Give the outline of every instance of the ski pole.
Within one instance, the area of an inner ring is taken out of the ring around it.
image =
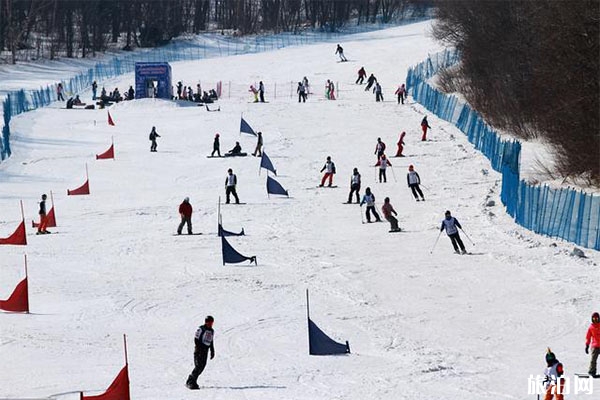
[[[430,252],[430,254],[432,254],[434,250],[441,235],[442,231],[440,231]]]
[[[392,169],[392,174],[395,182],[397,183],[397,181],[396,177],[395,172],[392,166],[390,166],[391,171]]]
[[[461,228],[460,228],[461,230],[472,244],[474,247],[475,245],[475,244],[470,238],[466,232]]]
[[[430,191],[430,189],[426,186],[422,184],[418,184],[420,185],[420,187],[424,188],[428,191]]]
[[[360,204],[360,208],[361,222],[363,224],[365,223],[364,220],[362,212],[362,204]]]

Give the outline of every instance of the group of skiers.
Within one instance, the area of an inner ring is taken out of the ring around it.
[[[255,104],[256,103],[258,102],[265,103],[265,99],[264,95],[265,91],[265,87],[262,81],[260,81],[257,89],[254,85],[250,85],[250,87],[249,91],[253,94]]]

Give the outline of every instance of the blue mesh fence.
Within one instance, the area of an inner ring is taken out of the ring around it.
[[[442,119],[452,123],[467,135],[469,141],[490,160],[492,168],[502,174],[501,200],[506,207],[507,213],[513,217],[518,224],[537,233],[561,238],[585,247],[600,250],[600,197],[570,188],[552,188],[546,185],[531,185],[520,179],[520,163],[521,143],[515,140],[505,140],[486,123],[481,116],[468,105],[458,100],[456,96],[444,94],[433,87],[426,82],[442,69],[456,65],[461,57],[456,50],[447,50],[429,57],[421,63],[409,69],[406,80],[407,87],[415,100]]]

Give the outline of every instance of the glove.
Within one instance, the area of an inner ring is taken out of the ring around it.
[[[589,354],[589,345],[586,345],[585,349],[585,353],[588,354]]]
[[[211,361],[213,359],[215,355],[214,350],[213,352],[211,352],[210,357]]]

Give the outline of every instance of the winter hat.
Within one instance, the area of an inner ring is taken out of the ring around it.
[[[547,348],[547,352],[545,358],[546,362],[549,363],[550,363],[556,360],[556,356],[555,355],[551,350],[550,348]]]
[[[446,210],[445,213],[446,216],[450,216],[451,214],[452,213],[448,210]]]
[[[221,134],[217,133],[216,132],[215,137],[219,137],[220,135]]]
[[[42,198],[44,201],[47,197],[47,195],[46,194],[42,194]]]
[[[600,314],[598,312],[594,312],[591,317],[593,323],[594,321],[594,319],[599,320],[600,320]]]
[[[410,171],[414,170],[414,166],[413,165],[409,165],[409,169]]]
[[[214,318],[212,316],[208,315],[205,319],[205,322],[214,322]]]
[[[184,200],[184,202],[187,202],[185,203],[189,202],[189,197],[185,197]]]

